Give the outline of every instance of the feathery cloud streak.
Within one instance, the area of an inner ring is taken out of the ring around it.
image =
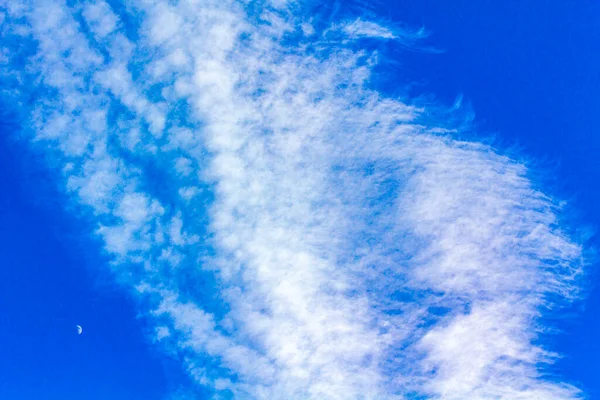
[[[30,117],[32,143],[43,146],[61,168],[66,190],[83,206],[114,259],[113,268],[119,278],[146,299],[157,327],[155,339],[180,352],[192,377],[219,396],[265,399],[388,399],[420,396],[449,399],[479,398],[548,399],[579,397],[578,389],[545,377],[542,368],[553,356],[537,344],[544,330],[539,317],[559,299],[573,299],[582,263],[582,248],[561,231],[557,206],[528,180],[526,167],[483,144],[452,139],[447,127],[427,123],[427,110],[382,95],[369,88],[369,76],[377,55],[360,45],[363,38],[412,41],[418,36],[359,19],[324,23],[296,1],[243,2],[223,0],[84,2],[76,5],[60,1],[2,2],[3,61],[8,68],[2,80],[20,84],[10,95],[22,102],[34,96]]]

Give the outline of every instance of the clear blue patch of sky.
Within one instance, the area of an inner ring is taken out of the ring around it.
[[[25,400],[112,399],[116,400],[163,399],[166,394],[187,382],[177,360],[167,357],[148,341],[149,328],[146,320],[137,316],[134,299],[118,286],[106,265],[108,260],[102,257],[100,244],[91,240],[90,230],[82,227],[71,211],[65,209],[66,200],[55,188],[59,186],[53,172],[45,169],[44,163],[21,145],[12,141],[17,126],[7,123],[5,117],[0,130],[0,398]],[[78,336],[76,327],[79,323],[84,332]]]

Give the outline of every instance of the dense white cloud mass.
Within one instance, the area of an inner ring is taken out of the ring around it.
[[[449,127],[427,123],[427,110],[384,96],[369,88],[369,77],[377,54],[359,47],[363,38],[412,42],[420,33],[411,34],[361,19],[333,20],[321,18],[296,1],[159,0],[66,2],[58,0],[2,1],[3,80],[17,85],[10,95],[25,107],[31,97],[31,142],[44,148],[61,168],[66,190],[89,212],[108,253],[114,255],[114,272],[153,307],[149,311],[156,322],[156,340],[180,352],[192,377],[220,398],[277,399],[387,399],[416,398],[471,399],[551,399],[580,397],[578,389],[544,375],[542,366],[554,357],[539,346],[540,316],[559,300],[573,298],[582,264],[582,247],[562,232],[553,200],[536,189],[523,165],[482,144],[453,139]]]

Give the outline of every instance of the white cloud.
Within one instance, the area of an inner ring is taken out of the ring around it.
[[[379,24],[369,21],[364,21],[358,18],[357,20],[344,24],[342,30],[348,37],[353,39],[370,37],[368,38],[389,39],[394,39],[399,38],[393,32],[392,30]]]
[[[553,358],[539,345],[541,314],[552,309],[551,296],[575,297],[582,247],[563,233],[554,201],[534,188],[525,166],[482,144],[453,140],[448,134],[453,128],[426,123],[423,110],[369,90],[369,75],[374,56],[346,41],[366,36],[410,41],[416,37],[360,19],[333,27],[346,35],[337,42],[309,27],[306,15],[292,16],[299,8],[284,1],[266,5],[251,15],[239,2],[184,0],[174,3],[145,0],[127,2],[127,10],[138,17],[139,28],[133,36],[105,2],[91,2],[83,7],[83,22],[65,2],[36,0],[18,10],[8,9],[8,23],[28,31],[40,46],[27,68],[51,95],[40,98],[31,118],[35,134],[64,165],[65,185],[79,202],[93,212],[93,222],[124,279],[155,305],[156,335],[182,353],[192,378],[216,392],[231,391],[238,398],[394,399],[416,394],[441,398],[576,398],[579,392],[571,386],[544,378],[542,365]],[[281,39],[303,30],[305,36],[295,44]],[[83,23],[97,36],[98,44],[84,34]],[[306,52],[307,35],[319,52]],[[197,282],[216,282],[211,288]]]
[[[117,29],[118,20],[117,16],[112,11],[109,5],[103,1],[97,1],[97,2],[85,4],[83,11],[83,15],[92,30],[99,39],[103,39]]]
[[[188,176],[194,171],[192,167],[192,162],[189,158],[183,157],[181,157],[175,160],[175,168],[178,173],[184,176]]]

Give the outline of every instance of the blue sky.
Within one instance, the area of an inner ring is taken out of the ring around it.
[[[108,1],[77,3],[25,1],[22,9],[3,1],[3,116],[0,146],[0,254],[1,260],[0,398],[92,399],[285,398],[490,398],[593,398],[600,393],[597,380],[600,295],[590,254],[598,238],[584,239],[600,222],[597,208],[600,140],[595,133],[599,58],[594,56],[600,7],[594,3],[491,1],[358,3],[311,8],[273,1],[243,9],[234,2],[202,2],[200,6]],[[543,349],[562,355],[546,364]],[[460,97],[461,109],[445,112]],[[472,125],[459,124],[472,112]]]
[[[145,327],[137,318],[133,300],[115,284],[113,276],[104,270],[106,261],[97,243],[87,238],[89,230],[81,228],[78,222],[62,207],[63,195],[53,187],[53,178],[36,157],[21,150],[3,136],[2,146],[2,222],[2,273],[3,289],[0,299],[2,306],[2,373],[0,392],[3,398],[45,398],[54,399],[65,398],[114,399],[161,398],[170,387],[167,378],[177,378],[178,371],[169,359],[165,359],[149,346],[145,336]],[[75,323],[83,325],[85,333],[77,337]],[[7,135],[14,126],[3,126],[3,134]]]

